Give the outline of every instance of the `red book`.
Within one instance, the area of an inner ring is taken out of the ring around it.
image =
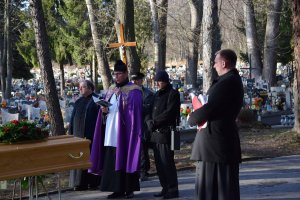
[[[189,94],[191,95],[193,109],[196,110],[202,107],[207,101],[205,96],[201,94],[197,97],[194,93]],[[201,124],[198,124],[197,129],[206,128],[207,124],[207,122],[205,122]]]

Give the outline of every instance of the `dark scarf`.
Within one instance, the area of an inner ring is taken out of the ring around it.
[[[115,83],[116,85],[116,87],[121,87],[126,85],[126,83],[127,85],[129,81],[128,77],[126,80],[121,83]]]

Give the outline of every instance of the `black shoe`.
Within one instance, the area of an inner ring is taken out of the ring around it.
[[[72,189],[75,191],[83,191],[88,189],[88,186],[76,186]]]
[[[114,199],[123,198],[124,197],[124,193],[115,192],[107,196],[107,199]]]
[[[168,199],[177,198],[179,196],[178,193],[179,192],[174,192],[170,193],[165,193],[167,194],[163,195],[163,199]]]
[[[126,192],[125,195],[125,199],[130,199],[134,197],[134,193],[132,192]]]
[[[141,173],[140,178],[141,183],[143,181],[147,181],[148,180],[148,176],[147,173]]]
[[[100,188],[97,186],[89,186],[89,188],[87,189],[92,190],[98,190]]]
[[[160,197],[164,196],[165,192],[162,191],[153,195],[155,197]]]

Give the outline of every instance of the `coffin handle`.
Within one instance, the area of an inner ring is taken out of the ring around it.
[[[75,156],[70,153],[69,152],[69,157],[73,158],[74,159],[79,159],[83,156],[83,152],[81,152],[80,151],[79,156]]]

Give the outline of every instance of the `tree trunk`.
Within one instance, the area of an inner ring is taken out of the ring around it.
[[[61,135],[65,134],[64,125],[57,92],[53,72],[50,54],[50,50],[48,42],[48,38],[46,30],[45,21],[43,11],[42,4],[40,0],[30,0],[30,10],[32,18],[33,26],[35,34],[35,39],[38,57],[41,70],[41,74],[43,79],[45,95],[46,99],[46,103],[48,110],[50,123],[51,127],[51,131],[53,135]]]
[[[89,74],[90,81],[94,83],[94,78],[93,80],[94,77],[93,64],[92,62],[94,61],[90,60],[89,68],[89,72],[90,76]]]
[[[97,26],[97,22],[94,13],[96,13],[96,9],[94,9],[94,1],[92,0],[86,0],[86,4],[87,6],[90,23],[93,41],[94,46],[96,54],[98,66],[99,66],[101,78],[102,78],[103,87],[106,91],[109,87],[112,82],[112,76],[110,71],[108,62],[105,51],[103,49],[101,42],[100,34],[98,33]]]
[[[92,59],[92,64],[93,78],[92,77],[95,86],[95,90],[96,90],[98,83],[98,68],[96,62],[95,54],[93,54]]]
[[[64,65],[62,60],[59,64],[60,68],[60,81],[61,79],[60,86],[60,91],[61,97],[64,97],[65,81],[64,72]]]
[[[149,0],[151,10],[152,20],[153,28],[152,26],[153,31],[154,43],[154,66],[156,71],[158,71],[162,69],[164,69],[162,65],[162,55],[160,54],[161,50],[161,44],[159,26],[158,16],[158,12],[156,2],[156,0]]]
[[[213,80],[217,76],[216,72],[213,67],[216,52],[220,49],[221,45],[220,30],[218,23],[219,23],[218,8],[218,1],[216,0],[204,0],[203,3],[203,16],[202,24],[203,28],[203,91],[205,94],[211,85]]]
[[[117,10],[118,17],[121,24],[124,24],[124,38],[125,42],[134,42],[135,40],[134,18],[134,4],[133,0],[125,0],[127,1],[121,0],[116,0]],[[125,47],[126,49],[127,64],[128,68],[131,73],[139,72],[141,68],[141,64],[136,49],[136,47]]]
[[[161,0],[161,1],[158,7],[160,8],[158,11],[158,16],[160,36],[160,42],[161,48],[159,48],[160,52],[159,53],[161,56],[162,61],[161,66],[161,68],[165,69],[166,65],[166,49],[167,31],[167,23],[168,5],[168,0]]]
[[[8,0],[6,0],[7,12],[6,21],[5,19],[7,35],[6,40],[7,44],[6,65],[6,84],[5,95],[4,95],[7,99],[11,98],[12,82],[12,62],[11,51],[10,26],[10,1]]]
[[[292,0],[292,13],[293,19],[292,17],[293,23],[293,27],[294,47],[295,64],[294,79],[294,85],[293,89],[294,103],[294,107],[295,123],[293,129],[295,131],[299,134],[300,134],[300,4],[299,0]]]
[[[188,60],[186,80],[186,84],[191,84],[193,88],[197,88],[197,78],[198,58],[198,53],[200,37],[200,31],[202,18],[203,10],[203,0],[193,0],[189,1],[189,3],[190,8],[191,12],[191,29],[189,37],[188,48]]]
[[[263,79],[268,81],[272,87],[276,85],[276,80],[277,58],[277,48],[279,33],[280,12],[281,12],[283,0],[273,0],[273,1],[269,1],[269,5],[267,21],[265,37],[264,50]]]
[[[3,57],[3,38],[5,37],[1,37],[2,35],[1,33],[0,35],[0,90],[1,88],[1,84],[2,86],[1,80],[3,67],[2,60],[3,60],[2,55]]]
[[[7,98],[5,97],[6,91],[5,93],[6,85],[6,66],[5,68],[7,57],[7,39],[8,29],[7,20],[9,11],[8,10],[9,6],[8,5],[8,1],[5,1],[4,12],[4,26],[3,43],[3,48],[2,53],[3,51],[2,57],[2,61],[1,59],[2,64],[1,71],[1,90],[3,98]]]
[[[244,10],[245,23],[246,35],[248,52],[248,56],[249,62],[252,68],[250,74],[251,72],[252,77],[249,78],[255,78],[256,81],[260,80],[262,75],[262,62],[261,58],[262,58],[259,46],[258,45],[257,35],[255,21],[254,8],[252,0],[247,0],[245,1]]]

